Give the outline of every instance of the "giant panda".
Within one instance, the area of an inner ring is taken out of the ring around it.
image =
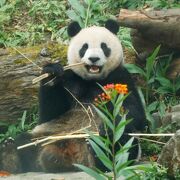
[[[82,29],[77,22],[72,22],[68,27],[67,31],[71,39],[68,50],[68,63],[69,65],[82,62],[85,64],[64,71],[62,66],[58,63],[51,63],[44,66],[42,73],[48,73],[51,75],[47,78],[42,80],[39,91],[39,107],[40,115],[39,124],[30,132],[20,134],[15,140],[8,140],[0,146],[0,170],[6,170],[15,173],[31,171],[37,171],[56,172],[78,170],[72,165],[75,163],[83,164],[91,167],[95,166],[101,170],[106,172],[106,169],[90,147],[84,140],[78,140],[58,141],[45,146],[32,146],[18,151],[16,147],[30,142],[33,138],[46,135],[50,135],[59,133],[66,129],[66,123],[69,122],[74,126],[74,115],[80,114],[81,124],[87,118],[78,111],[79,106],[73,97],[73,96],[86,107],[92,104],[94,100],[102,91],[98,84],[103,86],[112,83],[118,83],[127,84],[130,94],[123,103],[124,108],[129,111],[127,117],[134,119],[125,127],[125,133],[118,143],[123,144],[130,138],[126,133],[140,131],[144,129],[146,123],[144,110],[139,96],[134,83],[129,72],[124,68],[124,60],[122,46],[120,41],[116,35],[119,30],[119,26],[117,22],[113,20],[107,20],[104,27],[93,26]],[[135,140],[133,146],[130,150],[130,154],[129,159],[136,159],[138,154],[139,149],[137,140]],[[101,120],[94,118],[97,122],[99,131],[101,136],[105,136],[105,132]],[[116,146],[116,150],[119,150],[120,146]],[[76,108],[75,114],[73,113]]]

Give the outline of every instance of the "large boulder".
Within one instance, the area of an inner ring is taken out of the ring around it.
[[[179,174],[180,168],[180,130],[178,130],[175,134],[166,144],[163,148],[161,153],[158,159],[158,163],[168,168],[168,173],[173,176],[176,176],[178,172]]]

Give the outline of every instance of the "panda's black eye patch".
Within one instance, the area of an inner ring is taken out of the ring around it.
[[[85,54],[88,48],[88,44],[87,43],[83,44],[83,45],[79,52],[80,57],[82,58]]]
[[[101,43],[101,47],[106,57],[109,57],[111,53],[111,49],[107,47],[107,44],[103,42]]]

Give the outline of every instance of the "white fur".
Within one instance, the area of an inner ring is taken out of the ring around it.
[[[102,79],[107,77],[107,75],[122,63],[124,62],[123,56],[123,52],[122,48],[121,43],[117,36],[112,33],[107,29],[103,27],[92,26],[81,30],[75,37],[73,37],[70,43],[68,50],[68,64],[72,64],[81,62],[85,62],[86,64],[91,65],[92,63],[87,59],[90,57],[99,57],[100,59],[101,60],[97,61],[95,65],[102,66],[103,64],[103,68],[101,72],[96,74],[89,73],[85,67],[86,66],[80,66],[72,68],[74,72],[80,76],[85,79]],[[110,48],[111,49],[111,53],[109,57],[105,56],[102,49],[101,48],[101,44],[102,42],[106,43],[109,49]],[[84,57],[80,58],[79,53],[79,51],[82,47],[84,43],[88,43],[88,49],[85,54]]]
[[[92,63],[89,59],[89,57],[99,57],[100,59],[100,61],[98,61],[93,65],[101,66],[105,64],[106,60],[106,58],[102,49],[100,48],[91,48],[93,49],[88,49],[85,54],[83,58],[81,59],[85,64],[92,65]]]

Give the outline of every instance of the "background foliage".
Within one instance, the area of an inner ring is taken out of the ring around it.
[[[178,0],[118,0],[120,1],[112,0],[60,0],[50,0],[52,1],[44,0],[0,0],[0,47],[15,46],[33,45],[39,43],[45,42],[49,40],[63,41],[67,39],[66,28],[70,21],[75,20],[80,23],[82,27],[92,25],[97,25],[101,24],[105,19],[115,17],[119,12],[120,8],[139,9],[145,7],[163,8],[176,7],[180,7]],[[124,30],[123,33],[128,34]]]

